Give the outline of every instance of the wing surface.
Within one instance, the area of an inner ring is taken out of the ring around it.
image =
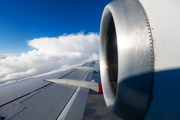
[[[14,83],[9,84],[0,86],[0,120],[54,120],[59,119],[63,116],[65,120],[72,119],[76,120],[82,119],[87,99],[89,91],[89,89],[74,86],[70,86],[61,84],[57,84],[47,81],[43,81],[46,79],[72,79],[88,81],[92,80],[93,71],[91,68],[95,66],[95,62],[88,62],[88,63],[81,65],[77,68],[73,68],[66,70],[62,71],[58,71],[47,74],[32,77],[20,80]],[[70,105],[70,108],[67,113],[63,113],[69,104],[75,93],[77,94],[73,101],[72,105]],[[78,93],[76,92],[78,88]]]

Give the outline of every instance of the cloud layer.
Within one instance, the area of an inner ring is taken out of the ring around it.
[[[17,56],[0,57],[0,81],[2,81],[18,79],[38,74],[46,72],[57,69],[63,68],[63,67],[75,64],[83,60],[88,59],[98,59],[99,49],[99,35],[95,33],[90,33],[86,35],[85,36],[83,32],[76,34],[63,35],[59,37],[47,38],[49,37],[36,38],[32,40],[28,41],[28,45],[35,49],[26,53],[22,53],[21,55]]]

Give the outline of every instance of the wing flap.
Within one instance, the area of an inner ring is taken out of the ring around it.
[[[82,119],[84,112],[88,96],[89,89],[83,88],[82,87],[74,102],[72,106],[71,107],[71,108],[66,117],[65,120],[72,120],[73,117],[73,120],[82,120]]]

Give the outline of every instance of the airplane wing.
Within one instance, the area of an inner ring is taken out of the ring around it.
[[[72,80],[72,79],[84,81],[84,82],[93,80],[93,73],[96,74],[98,73],[97,69],[93,68],[97,63],[93,61],[94,62],[89,62],[78,66],[78,67],[73,68],[62,71],[57,71],[24,79],[19,80],[13,83],[6,84],[0,85],[0,120],[59,120],[66,119],[66,120],[70,119],[77,120],[82,119],[87,99],[89,92],[89,88],[77,87],[79,85],[70,85],[72,86],[62,84],[58,84],[50,80]]]

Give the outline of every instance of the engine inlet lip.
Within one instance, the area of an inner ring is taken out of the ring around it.
[[[111,74],[110,76],[109,71],[110,69],[109,64],[112,64],[109,61],[108,57],[111,58],[111,56],[109,52],[111,50],[107,49],[109,48],[111,49],[108,43],[109,39],[111,39],[111,34],[115,34],[116,37],[116,32],[114,24],[114,21],[111,12],[108,8],[106,8],[103,13],[103,14],[101,22],[100,39],[100,60],[101,76],[103,80],[101,81],[103,85],[104,85],[103,90],[105,94],[104,95],[106,102],[107,106],[109,106],[113,105],[116,97],[117,83],[117,79],[118,75],[116,76],[116,80],[114,85],[111,80]],[[113,29],[113,33],[111,33],[108,35],[107,34],[108,32],[112,32],[108,29],[111,28]],[[118,71],[115,72],[118,74]],[[117,52],[116,55],[117,56],[118,56]],[[118,62],[118,61],[119,60],[115,61]],[[117,48],[117,43],[116,46]],[[112,24],[114,25],[111,25]]]

